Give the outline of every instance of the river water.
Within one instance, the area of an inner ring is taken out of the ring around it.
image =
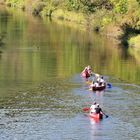
[[[16,10],[0,7],[0,35],[2,39],[0,43],[0,139],[3,140],[129,140],[140,140],[140,80],[140,63],[130,54],[128,50],[121,47],[111,38],[85,31],[80,28],[75,28],[62,21],[56,22],[52,20],[36,18]],[[106,88],[105,91],[97,92],[88,91],[88,83],[80,77],[80,73],[85,66],[90,64],[92,67],[94,72],[101,74],[104,76],[107,82],[112,84],[112,88]],[[100,104],[104,111],[109,117],[104,119],[100,122],[96,122],[88,117],[82,110],[82,108],[90,106],[95,100]]]

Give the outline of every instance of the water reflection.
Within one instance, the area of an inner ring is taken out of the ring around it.
[[[96,127],[96,124],[101,123],[101,120],[99,119],[89,117],[90,122],[91,126],[94,126],[92,128]]]
[[[27,80],[32,79],[32,81],[45,78],[46,77],[56,76],[59,77],[69,77],[73,74],[80,71],[87,63],[92,65],[95,72],[108,75],[115,75],[123,79],[128,79],[128,77],[131,77],[130,82],[134,81],[139,83],[139,76],[136,76],[135,72],[137,71],[137,75],[140,75],[139,70],[140,66],[134,64],[136,63],[133,57],[130,56],[130,54],[122,49],[115,49],[116,45],[113,40],[107,41],[107,39],[95,34],[89,33],[87,34],[80,30],[75,30],[71,28],[66,27],[63,24],[59,26],[55,22],[51,21],[45,21],[41,22],[41,19],[36,19],[32,17],[26,15],[21,12],[15,12],[11,10],[9,15],[5,14],[6,21],[3,20],[4,14],[0,16],[3,17],[1,21],[2,29],[7,32],[6,43],[6,48],[5,53],[7,58],[10,58],[6,61],[5,65],[7,64],[8,70],[12,70],[14,72],[8,71],[8,73],[11,73],[15,78],[14,67],[17,69],[24,68],[21,70],[16,71],[16,75],[20,76],[24,75],[23,79]],[[4,59],[1,64],[5,72],[4,65]],[[40,76],[40,70],[44,75],[45,76]],[[9,60],[12,66],[8,64]],[[129,68],[132,71],[128,71]]]
[[[102,131],[105,131],[103,130],[104,128],[104,124],[101,122],[104,120],[98,120],[100,119],[96,120],[92,118],[90,118],[90,126],[91,124],[90,132],[91,130],[90,135],[90,140],[100,140],[101,138],[101,137],[105,140],[105,136]]]

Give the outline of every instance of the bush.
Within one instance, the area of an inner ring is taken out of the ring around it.
[[[112,18],[110,17],[104,17],[102,21],[102,25],[104,26],[112,22]]]
[[[35,4],[34,2],[32,14],[35,15],[39,15],[40,13],[46,5],[46,3],[44,2],[36,2]]]
[[[72,10],[77,11],[80,9],[80,2],[79,1],[71,0],[66,0],[66,6],[68,11],[74,11]]]
[[[44,8],[43,9],[41,12],[42,17],[43,16],[47,16],[51,17],[53,12],[54,12],[55,8],[53,7],[47,6]]]
[[[22,9],[23,10],[25,10],[24,0],[4,0],[6,1],[6,5],[10,7],[18,7]]]
[[[137,4],[140,4],[140,0],[135,0],[139,3]]]
[[[125,14],[128,10],[128,4],[127,0],[121,0],[116,4],[114,9],[116,13],[123,14]]]

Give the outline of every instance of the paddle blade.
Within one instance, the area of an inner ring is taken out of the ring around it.
[[[89,88],[90,91],[92,91],[92,88]]]
[[[110,88],[112,88],[112,85],[109,83],[107,83],[107,87]]]
[[[87,107],[85,107],[84,109],[83,107],[83,111],[89,111],[91,109]]]
[[[107,118],[110,116],[106,115],[106,119]]]

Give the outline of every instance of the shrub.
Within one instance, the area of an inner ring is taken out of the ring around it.
[[[13,7],[17,6],[21,8],[25,7],[24,6],[24,0],[6,0],[7,7],[8,6]]]
[[[128,4],[127,0],[121,0],[116,4],[114,9],[116,13],[123,14],[125,14],[128,10]]]
[[[140,4],[140,0],[135,0],[139,3],[137,4]]]
[[[44,2],[37,2],[33,4],[33,8],[32,13],[34,15],[39,15],[40,13],[46,5],[46,3]]]

